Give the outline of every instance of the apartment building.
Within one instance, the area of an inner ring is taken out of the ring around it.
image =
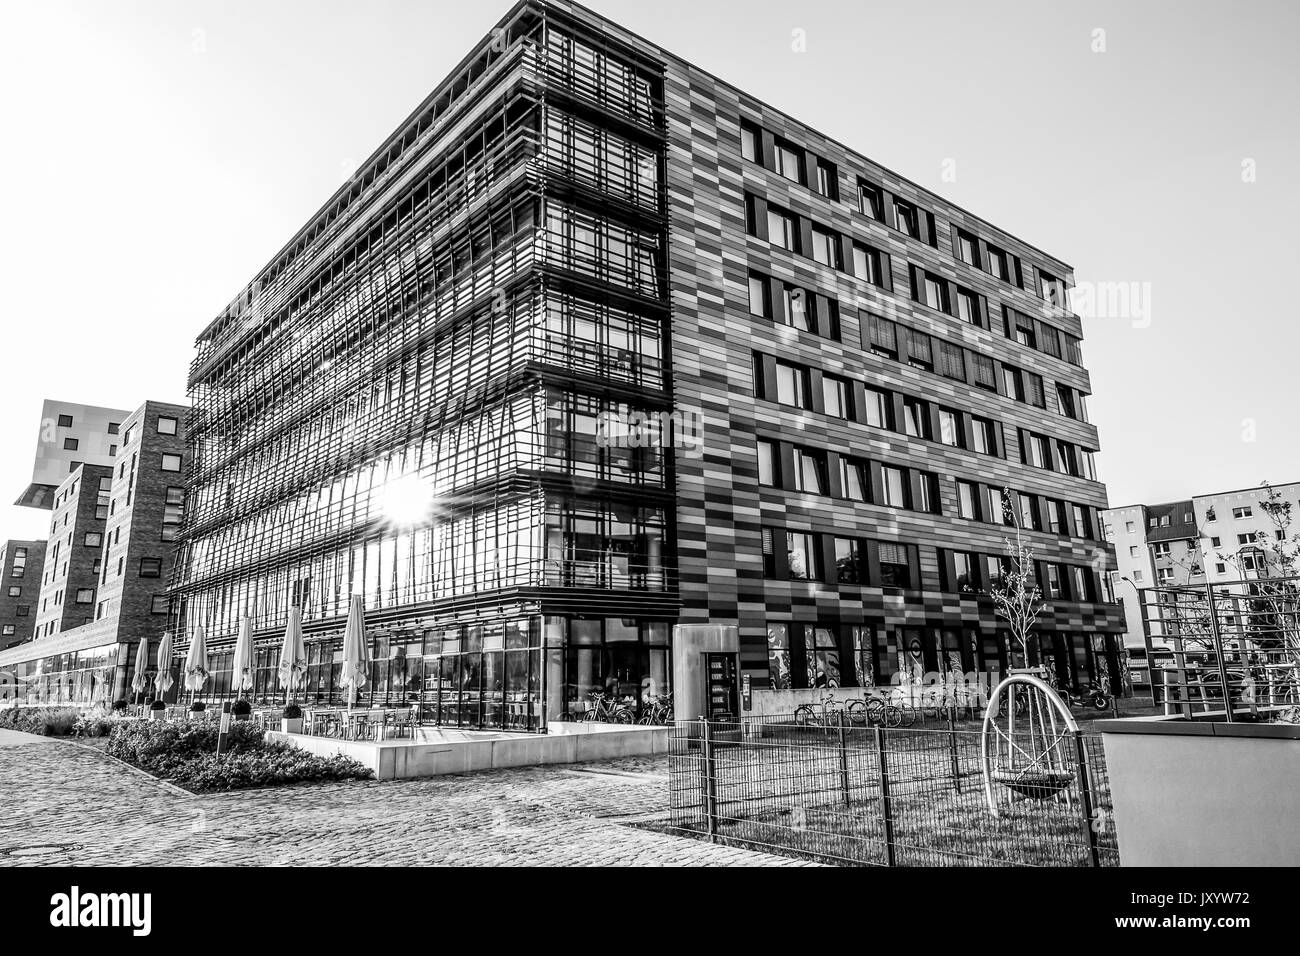
[[[43,571],[46,542],[42,540],[7,540],[0,547],[0,583],[4,584],[0,596],[0,650],[28,641],[34,635],[36,607]]]
[[[1115,565],[1099,528],[1106,490],[1096,479],[1097,430],[1087,419],[1081,320],[1065,306],[1071,267],[575,3],[523,0],[200,334],[190,373],[192,473],[173,594],[179,645],[201,624],[214,650],[216,695],[229,691],[229,649],[244,613],[255,621],[258,694],[273,686],[274,650],[292,605],[302,608],[309,647],[308,699],[337,699],[339,641],[351,594],[364,596],[376,664],[364,692],[372,702],[420,702],[429,719],[465,726],[539,729],[603,688],[639,704],[671,686],[674,624],[732,625],[740,630],[739,667],[757,689],[880,682],[940,669],[1001,669],[1017,659],[986,591],[1002,571],[1008,522],[1023,526],[1049,603],[1031,654],[1071,683],[1118,678],[1120,614],[1103,596],[1103,575]]]
[[[1139,504],[1106,510],[1102,517],[1108,540],[1114,545],[1118,561],[1113,576],[1113,592],[1124,602],[1126,625],[1125,643],[1130,647],[1143,647],[1145,639],[1137,592],[1154,587],[1212,586],[1219,591],[1241,591],[1241,582],[1269,571],[1265,564],[1266,544],[1287,534],[1262,506],[1268,499],[1266,490],[1258,487],[1196,496],[1188,500],[1151,505]],[[1300,515],[1300,482],[1274,486],[1274,491]],[[1169,644],[1156,626],[1151,636],[1154,649],[1167,650]],[[1141,602],[1150,606],[1149,597]]]
[[[140,639],[156,644],[167,625],[169,608],[167,590],[175,554],[175,543],[183,512],[188,453],[185,436],[188,407],[151,401],[121,416],[112,466],[80,465],[52,494],[51,536],[47,549],[33,642],[0,653],[0,666],[14,677],[21,701],[34,703],[105,702],[126,696]]]
[[[34,455],[32,481],[14,504],[50,510],[57,491],[80,464],[103,466],[112,464],[120,442],[120,429],[128,411],[51,399],[47,399],[43,403],[36,451]]]

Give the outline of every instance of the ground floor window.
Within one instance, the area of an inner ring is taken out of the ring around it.
[[[596,694],[602,694],[607,702],[629,710],[638,719],[651,698],[671,693],[670,623],[621,618],[569,619],[550,619],[554,629],[548,636],[548,646],[553,639],[559,640],[563,692],[559,712],[550,717],[581,719],[597,704]]]

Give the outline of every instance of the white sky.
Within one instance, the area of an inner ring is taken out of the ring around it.
[[[1084,354],[1095,388],[1089,411],[1101,434],[1100,468],[1113,504],[1172,499],[1257,484],[1300,480],[1293,402],[1298,145],[1300,5],[1283,2],[941,2],[589,0],[593,8],[1075,266],[1077,281],[1150,283],[1150,322],[1086,316]],[[6,184],[0,233],[0,320],[5,401],[0,430],[0,502],[10,502],[27,485],[43,397],[134,409],[144,399],[182,401],[193,338],[509,7],[507,2],[193,1],[0,2],[0,180]],[[45,536],[46,513],[0,506],[0,538]],[[1254,160],[1258,180],[1242,182],[1242,160]],[[806,53],[791,50],[795,29],[806,31]],[[1105,53],[1092,52],[1097,28],[1105,30]],[[947,159],[957,179],[940,178]]]

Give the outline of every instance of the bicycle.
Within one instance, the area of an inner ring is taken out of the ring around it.
[[[833,726],[838,718],[847,722],[849,718],[844,703],[837,700],[832,694],[822,698],[819,706],[809,703],[800,704],[795,710],[794,719],[796,724],[803,725]],[[836,715],[834,720],[831,716],[832,712]]]
[[[637,721],[638,724],[647,725],[655,725],[672,724],[674,721],[671,695],[658,695],[650,697],[647,701],[644,713]]]
[[[893,727],[910,727],[917,721],[917,710],[904,695],[901,689],[897,689],[886,702],[885,707],[886,726]]]
[[[625,724],[632,724],[635,718],[632,710],[623,703],[601,692],[594,692],[589,695],[592,703],[583,716],[584,721],[594,722],[598,721]]]

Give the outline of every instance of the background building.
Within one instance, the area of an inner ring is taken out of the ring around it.
[[[167,586],[175,554],[175,540],[183,512],[187,450],[184,437],[187,407],[150,401],[122,417],[114,466],[82,465],[56,489],[34,642],[0,653],[0,667],[14,675],[21,701],[30,703],[107,702],[127,696],[138,643],[143,638],[156,645],[168,622]]]
[[[0,610],[0,650],[28,641],[33,637],[36,619],[35,610],[39,596],[43,571],[46,541],[7,540],[0,549]]]
[[[1080,319],[1065,307],[1071,268],[574,3],[520,2],[199,337],[191,370],[193,475],[174,590],[180,644],[201,623],[218,649],[215,694],[229,689],[228,647],[245,612],[257,626],[259,694],[271,688],[275,648],[291,606],[302,606],[309,638],[308,698],[337,699],[339,638],[351,593],[364,595],[377,659],[365,693],[374,701],[418,702],[428,718],[461,725],[535,728],[605,690],[634,703],[669,687],[672,624],[732,624],[740,629],[740,665],[756,687],[889,681],[896,672],[1005,667],[1009,642],[987,596],[1004,549],[1003,494],[1034,548],[1048,604],[1041,650],[1066,682],[1116,678],[1119,611],[1103,601],[1101,574],[1113,567],[1096,514],[1107,502],[1093,469],[1097,430],[1087,422]]]
[[[120,443],[119,431],[128,411],[48,399],[44,401],[31,482],[14,504],[46,509],[51,508],[55,493],[79,464],[111,465]]]
[[[1117,568],[1113,575],[1113,589],[1125,606],[1126,629],[1125,644],[1133,648],[1145,646],[1142,618],[1134,588],[1141,591],[1160,586],[1212,586],[1219,590],[1240,590],[1239,582],[1258,573],[1253,555],[1259,535],[1276,540],[1280,530],[1260,506],[1268,494],[1259,487],[1197,496],[1189,500],[1153,505],[1131,505],[1105,511],[1102,516],[1108,540],[1116,546]],[[1300,515],[1300,482],[1274,486],[1274,490]],[[1165,653],[1171,647],[1157,625],[1152,630],[1153,649]],[[1142,602],[1150,607],[1149,597]]]

